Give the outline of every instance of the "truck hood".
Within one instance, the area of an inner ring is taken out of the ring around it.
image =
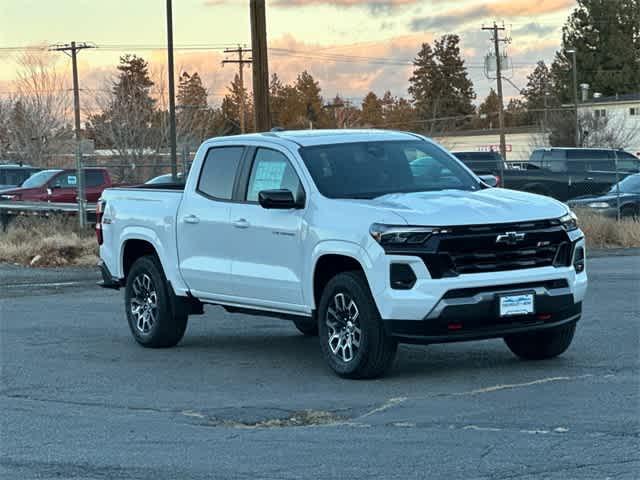
[[[556,218],[563,216],[568,212],[567,206],[556,200],[544,196],[499,188],[490,188],[478,191],[449,190],[433,192],[425,192],[390,194],[370,200],[353,200],[369,207],[374,207],[393,212],[401,217],[410,225],[446,226],[509,223]]]
[[[0,195],[19,195],[38,194],[43,191],[44,187],[37,187],[29,188],[18,187],[14,188],[6,189],[0,191]]]

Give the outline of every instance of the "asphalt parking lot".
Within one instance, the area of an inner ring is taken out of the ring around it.
[[[401,346],[397,363],[388,377],[373,381],[340,380],[326,368],[316,339],[302,337],[289,322],[229,314],[212,306],[203,317],[192,317],[183,342],[172,350],[147,350],[135,345],[124,319],[121,292],[104,291],[92,286],[92,271],[42,272],[0,267],[0,321],[2,380],[0,395],[0,477],[8,479],[142,479],[281,478],[640,479],[640,256],[594,258],[590,263],[590,289],[574,344],[562,358],[536,363],[519,362],[499,340],[434,346]]]

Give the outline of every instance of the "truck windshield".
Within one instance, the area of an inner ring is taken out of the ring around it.
[[[26,188],[36,188],[42,186],[48,182],[52,178],[62,170],[45,170],[47,171],[42,171],[35,174],[30,177],[22,183],[21,187]]]
[[[373,141],[304,147],[300,148],[300,154],[318,189],[325,196],[331,198],[373,198],[393,193],[436,191],[451,189],[462,190],[480,190],[480,183],[460,163],[435,145],[422,141]]]

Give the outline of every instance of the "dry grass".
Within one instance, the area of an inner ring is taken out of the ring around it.
[[[85,231],[79,231],[76,218],[64,217],[42,218],[25,218],[17,218],[9,226],[7,232],[0,232],[0,262],[42,267],[73,266],[95,266],[98,260],[98,248],[94,232],[89,229]]]
[[[623,248],[640,247],[640,221],[629,219],[624,219],[618,222],[614,219],[605,217],[583,210],[577,210],[576,213],[578,215],[580,228],[584,231],[587,241],[588,246],[594,248]]]

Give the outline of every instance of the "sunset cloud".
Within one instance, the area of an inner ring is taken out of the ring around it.
[[[413,18],[409,24],[411,31],[420,31],[456,29],[471,22],[477,23],[481,20],[510,17],[518,17],[556,13],[570,8],[575,5],[575,0],[546,0],[528,1],[498,0],[500,1],[471,3],[466,7],[450,9],[438,14]]]

